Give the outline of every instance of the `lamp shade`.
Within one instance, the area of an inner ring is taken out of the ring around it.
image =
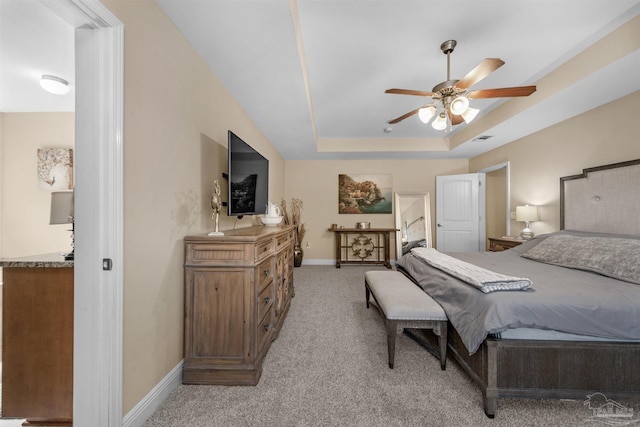
[[[433,105],[429,105],[429,106],[419,109],[418,114],[419,119],[425,124],[429,122],[432,117],[436,114],[436,109]]]
[[[466,111],[461,114],[464,120],[467,124],[471,122],[477,115],[479,113],[479,109],[478,109],[470,107],[466,109]]]
[[[516,206],[516,221],[523,222],[530,222],[539,220],[538,208],[535,206],[526,205],[524,206]]]
[[[450,111],[455,115],[461,115],[467,110],[469,106],[469,101],[466,97],[462,96],[459,96],[452,101],[450,105]]]
[[[60,192],[51,192],[51,199],[50,224],[69,224],[74,222],[74,191],[62,191]]]
[[[432,123],[432,127],[437,130],[443,130],[446,128],[447,124],[446,117],[445,113],[441,113]]]

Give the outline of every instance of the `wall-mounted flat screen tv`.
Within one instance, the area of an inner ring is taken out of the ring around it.
[[[228,211],[228,216],[236,216],[264,214],[268,201],[268,191],[269,165],[268,160],[261,155],[233,132],[228,130],[228,192],[229,196]]]

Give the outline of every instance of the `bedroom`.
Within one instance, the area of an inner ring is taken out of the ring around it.
[[[308,175],[330,179],[346,169],[357,172],[382,171],[394,174],[394,186],[403,190],[421,190],[407,171],[406,162],[398,160],[365,160],[336,162],[284,160],[250,121],[216,79],[212,79],[201,62],[156,6],[142,2],[134,5],[116,1],[104,3],[127,25],[125,64],[127,141],[142,141],[127,146],[125,175],[127,180],[125,215],[128,265],[125,274],[125,326],[123,414],[129,412],[182,358],[181,306],[182,292],[181,238],[186,232],[188,218],[180,216],[180,228],[172,221],[177,215],[190,213],[182,210],[190,194],[188,189],[200,189],[206,194],[205,186],[225,167],[223,159],[204,177],[197,173],[187,175],[182,172],[202,163],[201,155],[219,147],[227,128],[246,127],[249,139],[274,162],[273,199],[298,196],[305,200],[305,220],[317,235],[310,235],[312,247],[305,251],[305,259],[331,259],[331,251],[322,250],[322,234],[330,223],[345,221],[329,208],[329,216],[320,209],[334,200],[335,186],[314,187],[321,179],[302,179]],[[640,157],[637,141],[638,125],[633,113],[638,110],[639,95],[635,93],[489,153],[468,159],[411,161],[420,167],[422,181],[432,183],[435,175],[472,171],[508,160],[512,163],[512,203],[525,202],[549,206],[549,220],[535,225],[536,234],[558,228],[557,203],[557,177],[579,172],[582,168]],[[173,91],[159,95],[161,82],[149,81],[148,76],[162,68],[167,75],[181,76],[185,92]],[[190,86],[183,81],[206,79],[207,92],[219,93],[220,104],[212,105],[201,98],[192,99],[200,89],[199,85]],[[162,29],[164,46],[173,46],[172,53],[192,70],[183,72],[163,47],[155,43],[156,27]],[[196,103],[190,125],[176,120],[183,114],[179,107],[183,102]],[[192,230],[207,230],[211,224],[203,202],[202,214],[196,217]],[[173,106],[160,109],[151,101],[160,98],[174,99]],[[219,115],[224,123],[217,125],[207,119]],[[146,266],[164,263],[165,268],[152,271]],[[176,147],[177,139],[189,147]],[[223,227],[231,227],[233,222],[227,221]],[[608,123],[607,129],[595,124]],[[323,195],[316,199],[308,194]],[[167,235],[166,229],[176,234]]]

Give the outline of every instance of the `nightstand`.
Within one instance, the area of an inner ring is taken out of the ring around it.
[[[489,237],[489,250],[494,252],[506,250],[517,246],[523,243],[525,241],[521,239],[509,238],[495,238]]]

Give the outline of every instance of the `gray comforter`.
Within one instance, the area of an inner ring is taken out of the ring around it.
[[[537,237],[513,249],[501,252],[452,253],[447,254],[457,258],[503,274],[529,278],[534,283],[530,289],[522,291],[500,291],[486,294],[450,275],[434,268],[410,253],[403,256],[397,263],[397,268],[407,272],[433,298],[443,307],[452,325],[458,332],[470,354],[475,353],[487,335],[503,332],[508,329],[525,327],[554,330],[569,333],[625,340],[640,340],[640,285],[610,278],[596,273],[558,266],[526,259],[520,255],[539,243],[550,235]]]

